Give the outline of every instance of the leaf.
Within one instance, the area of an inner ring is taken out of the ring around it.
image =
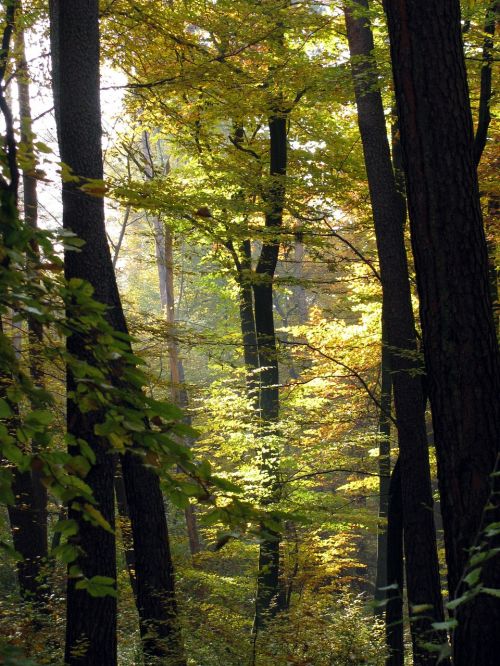
[[[70,543],[61,544],[52,550],[52,555],[60,559],[64,563],[68,564],[76,560],[79,554],[79,549],[74,545]]]
[[[79,590],[85,590],[93,597],[101,597],[108,596],[117,597],[117,592],[115,588],[115,579],[103,576],[94,576],[93,578],[81,580],[76,583],[75,588]]]
[[[425,612],[433,609],[433,608],[432,604],[414,604],[416,605],[411,605],[411,610],[413,614],[417,614]]]
[[[15,561],[15,562],[19,562],[23,560],[23,556],[17,551],[16,551],[14,547],[4,541],[0,540],[0,549],[4,551],[8,557]]]
[[[477,567],[469,572],[464,578],[464,580],[470,587],[474,587],[479,581],[481,573],[481,568]]]
[[[445,621],[432,623],[432,627],[437,631],[448,631],[455,628],[457,625],[458,627],[458,622],[455,617]]]
[[[67,537],[65,538],[78,534],[78,525],[76,521],[72,519],[68,519],[66,520],[59,520],[54,529],[57,532],[61,533],[62,536]]]
[[[243,492],[243,489],[229,480],[221,477],[211,476],[210,479],[211,483],[218,488],[225,491],[239,494]]]
[[[26,423],[31,424],[35,424],[44,426],[48,426],[52,423],[54,419],[54,415],[50,411],[46,410],[33,410],[27,415],[26,419]]]
[[[6,400],[4,399],[0,399],[0,418],[4,419],[5,418],[9,418],[13,416],[13,413],[10,406]]]
[[[114,534],[112,527],[99,510],[89,503],[85,503],[83,507],[84,515],[87,514],[91,522],[101,527],[109,533]]]

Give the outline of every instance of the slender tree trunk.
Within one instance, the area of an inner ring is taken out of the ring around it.
[[[13,468],[13,476],[12,491],[14,498],[14,504],[8,506],[8,514],[11,530],[13,546],[22,558],[16,565],[20,594],[22,599],[29,602],[33,602],[42,609],[47,599],[44,581],[41,575],[41,569],[47,559],[42,559],[41,548],[42,542],[37,513],[33,510],[34,500],[33,478],[30,472],[22,472]],[[17,405],[11,405],[14,416],[9,424],[13,434],[18,424]],[[3,399],[8,400],[5,390],[5,377],[0,388],[0,393]],[[0,320],[0,334],[4,331]]]
[[[499,235],[500,207],[500,196],[495,193],[491,193],[488,197],[485,225],[489,266],[489,276],[490,292],[493,305],[494,319],[494,324],[497,334],[497,338],[500,334],[500,305],[498,281],[498,263],[499,263],[497,239]]]
[[[155,216],[154,222],[157,263],[159,276],[161,302],[170,328],[168,340],[167,340],[171,378],[172,398],[175,404],[182,409],[187,409],[189,405],[187,392],[182,385],[181,374],[184,375],[182,361],[179,355],[178,345],[175,335],[175,311],[173,257],[173,239],[171,229]],[[184,511],[190,551],[191,555],[197,554],[201,549],[200,540],[194,507],[190,504]],[[186,415],[186,420],[190,422],[190,417]]]
[[[425,355],[436,445],[450,596],[460,595],[467,587],[462,578],[467,568],[470,552],[485,525],[500,521],[497,481],[493,484],[490,474],[496,469],[500,440],[500,365],[488,279],[488,256],[482,221],[473,148],[474,139],[460,26],[460,5],[458,0],[437,0],[431,3],[420,0],[385,1],[391,45],[391,51],[408,198]],[[487,666],[497,662],[500,649],[500,598],[482,593],[457,607],[458,626],[453,636],[454,666],[476,665]],[[481,579],[485,587],[500,589],[500,557],[498,553],[482,566]],[[483,547],[498,545],[489,541]]]
[[[390,351],[390,361],[398,432],[399,458],[402,493],[406,576],[414,657],[415,664],[436,664],[438,656],[421,646],[422,640],[443,642],[447,639],[444,633],[433,631],[432,622],[444,620],[434,520],[430,470],[425,420],[425,404],[420,375],[424,371],[417,359],[417,349],[404,237],[405,210],[404,201],[397,189],[391,159],[381,95],[377,87],[376,65],[373,59],[373,39],[366,13],[368,6],[367,0],[355,0],[346,10],[346,23],[351,54],[360,132],[362,140],[373,214],[383,294],[384,327]],[[430,605],[430,609],[423,613],[414,612],[414,607]]]
[[[287,146],[286,117],[282,115],[272,115],[269,122],[270,140],[270,171],[271,183],[266,200],[266,230],[271,238],[263,243],[253,282],[255,321],[260,372],[259,409],[262,433],[264,437],[261,455],[261,468],[263,476],[264,501],[268,504],[275,502],[279,494],[277,452],[273,443],[268,443],[275,431],[275,424],[279,417],[279,374],[276,337],[274,325],[273,298],[273,281],[277,263],[280,243],[276,237],[282,224],[285,189],[284,180],[287,164]],[[280,591],[279,571],[280,555],[280,535],[268,529],[263,532],[264,537],[260,547],[255,620],[254,627],[257,632],[264,624],[267,617],[272,617],[280,609],[282,602]]]
[[[240,322],[243,345],[248,396],[258,409],[258,394],[260,379],[258,375],[259,361],[252,287],[252,268],[251,245],[250,240],[244,240],[241,246],[241,259],[237,266],[237,278],[239,289],[239,302]]]
[[[126,565],[133,594],[137,605],[137,593],[136,560],[133,542],[127,498],[125,485],[120,461],[116,461],[114,485],[115,489],[116,501],[120,523],[121,533]]]
[[[56,115],[62,161],[81,177],[102,178],[101,126],[99,91],[99,9],[97,0],[51,0],[51,29]],[[145,661],[149,664],[161,662],[174,666],[185,664],[177,618],[173,571],[163,499],[157,475],[143,463],[139,456],[129,450],[121,459],[136,556],[137,600]],[[78,277],[88,280],[94,288],[95,298],[108,306],[108,319],[116,330],[126,333],[127,328],[121,305],[105,230],[103,200],[86,194],[73,184],[65,182],[63,186],[63,224],[86,242],[80,252],[66,252],[66,278]],[[77,591],[71,578],[68,587],[68,610],[66,660],[70,664],[104,664],[111,666],[116,663],[116,601],[112,597],[94,598],[83,591]],[[89,416],[80,413],[76,404],[68,401],[68,432],[87,439],[96,453],[97,461],[86,478],[105,518],[114,525],[114,457],[107,453],[101,440],[93,434],[93,424]],[[116,562],[114,536],[92,526],[76,517],[80,522],[79,543],[84,553],[79,563],[86,576],[103,575],[116,578]],[[71,336],[68,341],[69,351],[85,359],[79,338]],[[84,656],[72,655],[78,641],[83,638],[88,642]],[[73,378],[69,376],[69,390],[74,387]]]
[[[493,49],[494,46],[493,41],[496,25],[496,21],[500,14],[500,2],[497,0],[493,0],[488,8],[484,26],[484,30],[485,36],[483,42],[483,64],[481,68],[480,91],[480,97],[478,119],[473,148],[475,165],[478,165],[485,147],[487,139],[489,126],[491,121],[491,112],[490,108],[492,93],[492,67],[494,54]]]
[[[388,586],[386,612],[386,638],[389,651],[389,656],[386,662],[387,666],[402,666],[404,662],[404,633],[403,610],[404,572],[403,541],[403,505],[401,487],[400,465],[398,460],[395,465],[390,479],[388,500],[387,555],[387,570],[386,577]]]
[[[390,416],[392,401],[392,381],[390,365],[390,352],[387,346],[386,336],[383,330],[382,335],[381,380],[381,389],[379,423],[379,472],[380,476],[379,487],[379,522],[385,524],[381,527],[379,523],[377,539],[377,567],[375,591],[375,600],[379,602],[386,601],[387,595],[387,569],[388,547],[387,539],[390,474]],[[377,607],[377,612],[383,613],[384,606]]]
[[[494,39],[496,23],[500,13],[500,2],[493,0],[487,10],[484,27],[483,54],[483,64],[481,68],[480,91],[480,98],[477,125],[474,141],[474,162],[479,165],[486,143],[491,120],[492,84],[492,69],[494,57]],[[489,276],[491,297],[493,304],[495,328],[499,336],[500,307],[498,285],[498,246],[497,242],[498,234],[499,206],[500,197],[494,192],[489,192],[485,220],[485,227],[489,265]],[[498,166],[498,159],[494,161],[493,167]]]
[[[25,52],[24,28],[19,27],[16,32],[17,84],[21,126],[21,141],[24,145],[27,156],[34,161],[32,119],[30,97],[29,72]],[[32,548],[38,552],[39,563],[47,562],[48,556],[47,515],[47,490],[41,479],[40,472],[34,469],[31,473],[32,478],[33,502],[32,509],[33,513]],[[37,320],[28,315],[29,353],[29,359],[31,376],[35,385],[43,387],[43,369],[40,362],[40,353],[39,348],[43,341],[43,327]],[[37,179],[30,173],[30,169],[25,167],[23,171],[23,205],[25,222],[36,229],[37,225],[38,212]],[[47,591],[43,584],[37,595],[37,602],[42,603],[46,602]],[[39,250],[33,241],[32,246],[35,256],[39,256]],[[20,2],[18,14],[22,14],[22,6]]]

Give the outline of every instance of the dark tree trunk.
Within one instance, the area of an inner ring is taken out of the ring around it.
[[[492,82],[492,70],[494,54],[494,39],[496,23],[500,13],[500,2],[493,0],[488,8],[484,25],[483,58],[483,64],[481,68],[480,93],[477,127],[474,139],[474,162],[479,165],[486,143],[491,120]],[[499,216],[499,196],[494,192],[489,192],[488,197],[485,221],[485,228],[489,261],[489,272],[490,290],[494,313],[494,322],[498,337],[499,331],[500,309],[498,287],[497,227]],[[498,166],[498,160],[495,160],[494,166]]]
[[[259,392],[259,413],[264,440],[275,431],[275,424],[279,417],[279,371],[273,307],[273,283],[278,257],[280,243],[279,232],[282,224],[285,188],[284,180],[287,164],[287,146],[286,117],[282,115],[274,115],[269,120],[270,142],[270,185],[265,201],[267,208],[265,221],[266,233],[254,277],[253,285],[255,320],[255,327],[257,339],[260,387]],[[256,602],[255,627],[256,632],[265,624],[266,617],[271,617],[279,610],[283,600],[280,591],[279,569],[280,535],[267,529],[260,547]],[[276,500],[279,492],[276,448],[267,442],[262,445],[261,458],[261,470],[264,478],[263,489],[265,502],[270,505]]]
[[[121,533],[126,565],[129,574],[129,578],[134,598],[137,605],[137,595],[136,560],[131,529],[129,512],[125,485],[120,460],[115,462],[115,477],[114,481],[115,487],[116,501],[120,523]]]
[[[35,502],[35,496],[32,475],[28,472],[20,472],[14,469],[12,489],[15,500],[14,505],[8,505],[8,513],[14,549],[21,555],[22,559],[17,565],[18,580],[21,597],[26,601],[33,602],[42,610],[47,600],[47,592],[43,575],[43,566],[47,564],[47,545],[43,538],[45,533],[40,529],[39,514],[34,510]]]
[[[392,398],[392,381],[390,365],[390,352],[387,345],[386,336],[383,331],[382,337],[381,372],[381,388],[379,422],[379,519],[380,523],[385,523],[382,528],[379,524],[377,539],[377,567],[375,589],[375,601],[380,602],[386,601],[387,596],[387,568],[388,547],[387,540],[387,529],[389,497],[390,473],[390,429],[391,422],[389,416],[391,412]],[[382,604],[376,607],[377,612],[382,613],[384,609]]]
[[[468,565],[469,553],[484,525],[500,520],[498,495],[492,495],[492,473],[496,466],[500,441],[500,366],[488,279],[488,258],[480,207],[473,147],[474,140],[460,25],[460,5],[458,0],[398,0],[385,3],[388,22],[414,253],[429,393],[432,410],[436,445],[450,596],[455,597],[463,591],[462,577]],[[500,599],[486,594],[480,594],[457,608],[458,625],[453,638],[455,666],[478,664],[485,666],[496,664],[500,650]],[[500,558],[497,554],[483,566],[481,578],[485,587],[500,588]]]
[[[485,35],[483,43],[483,64],[481,68],[480,89],[480,96],[477,127],[474,139],[474,160],[476,165],[478,165],[485,147],[487,139],[489,126],[491,121],[491,112],[490,108],[492,93],[492,81],[493,47],[493,41],[497,19],[500,13],[500,2],[493,0],[488,8],[484,26],[484,31]]]
[[[387,661],[387,666],[402,666],[404,662],[404,635],[403,612],[404,570],[403,545],[403,507],[401,487],[400,465],[398,460],[395,465],[390,479],[388,505],[387,550],[387,582],[390,587],[387,592],[386,619],[386,637],[389,654]]]
[[[99,86],[99,37],[97,1],[52,0],[51,5],[51,31],[55,103],[61,159],[79,176],[98,179],[103,178],[102,163]],[[65,279],[91,277],[97,300],[114,305],[113,285],[107,267],[109,253],[104,235],[104,203],[102,199],[87,195],[67,181],[63,186],[63,226],[87,241],[80,252],[65,252]],[[77,590],[75,578],[69,578],[67,590],[67,613],[65,662],[71,665],[88,666],[97,663],[116,664],[116,599],[111,596],[93,597],[83,590]],[[94,434],[94,426],[98,418],[95,413],[82,414],[73,400],[67,399],[67,425],[69,434],[88,441],[97,459],[86,477],[100,511],[109,524],[114,528],[114,457],[108,453],[106,443]],[[79,528],[77,541],[82,553],[77,562],[83,574],[89,578],[98,575],[116,579],[116,555],[114,535],[83,520],[80,513],[70,508],[68,517],[77,521]],[[69,353],[88,362],[93,362],[81,336],[71,335],[67,343]],[[67,391],[75,391],[77,384],[68,370]]]
[[[61,158],[78,176],[102,179],[101,127],[99,89],[99,32],[97,0],[51,0],[51,29],[55,100]],[[129,451],[121,459],[136,555],[137,601],[146,663],[154,663],[160,658],[172,665],[184,665],[174,594],[174,582],[164,504],[157,475],[143,464],[139,456]],[[95,298],[108,306],[108,319],[117,331],[126,333],[127,329],[118,291],[105,231],[103,200],[86,195],[72,183],[63,183],[63,225],[85,241],[81,252],[66,252],[66,278],[77,277],[88,280],[93,285]],[[68,589],[68,618],[66,659],[71,664],[116,664],[116,603],[112,597],[95,598],[76,590],[70,579]],[[113,481],[114,473],[113,456],[107,454],[101,441],[93,434],[93,423],[70,401],[68,405],[69,431],[80,437],[85,437],[95,450],[97,461],[86,479],[93,490],[101,511],[110,524],[114,522]],[[80,520],[79,540],[85,554],[79,563],[87,576],[99,574],[115,578],[115,549],[113,536]],[[83,635],[88,639],[89,645],[84,657],[70,656],[75,644]],[[71,352],[82,357],[81,340],[72,335],[67,343]],[[69,390],[74,385],[70,375]]]
[[[239,302],[240,322],[244,353],[244,360],[247,376],[247,389],[249,398],[257,404],[258,396],[258,388],[260,383],[257,371],[259,366],[259,362],[254,310],[252,287],[252,269],[251,246],[250,240],[246,240],[242,242],[241,251],[242,258],[237,267],[238,275],[237,279],[239,288]]]
[[[432,629],[431,623],[444,620],[435,529],[432,508],[433,504],[425,416],[425,404],[420,375],[423,370],[417,359],[417,349],[404,237],[405,209],[404,201],[397,188],[393,170],[381,95],[377,87],[376,65],[373,59],[373,38],[366,15],[368,0],[357,0],[346,11],[346,22],[351,55],[358,113],[358,120],[363,146],[371,200],[382,282],[384,326],[390,351],[390,364],[393,383],[399,447],[399,458],[402,493],[406,576],[414,657],[415,664],[436,664],[437,655],[421,647],[421,640],[444,642],[447,636]],[[430,605],[432,609],[420,614],[413,612],[413,606]]]

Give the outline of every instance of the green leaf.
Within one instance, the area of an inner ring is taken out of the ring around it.
[[[9,418],[13,416],[13,413],[11,408],[7,401],[4,399],[0,399],[0,418],[4,419],[5,418]]]
[[[54,529],[56,532],[60,532],[62,536],[67,538],[74,535],[78,533],[78,523],[72,519],[66,520],[59,520]]]
[[[464,577],[464,581],[471,587],[474,587],[479,581],[481,573],[481,567],[480,569],[479,567],[472,570]]]
[[[115,588],[115,580],[112,578],[101,576],[94,576],[93,578],[81,580],[76,583],[75,588],[79,590],[85,590],[93,597],[101,597],[108,596],[117,597],[117,592]]]
[[[0,549],[5,552],[7,556],[17,563],[23,560],[23,556],[17,551],[9,544],[1,540],[0,541]]]
[[[112,534],[114,534],[114,531],[109,523],[98,509],[89,503],[85,503],[83,507],[84,516],[87,516],[92,523],[103,528],[103,529]]]
[[[74,561],[78,558],[79,553],[79,549],[74,545],[69,543],[61,544],[52,550],[52,555],[60,559],[64,563],[68,564]]]
[[[47,426],[51,424],[54,419],[54,415],[50,411],[46,410],[34,410],[28,414],[26,418],[26,424],[38,424],[43,426]]]

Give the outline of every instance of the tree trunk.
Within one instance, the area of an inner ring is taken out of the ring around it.
[[[16,35],[17,82],[21,129],[21,141],[24,145],[27,156],[34,160],[32,121],[30,98],[29,71],[26,59],[25,48],[24,29],[18,26]],[[47,562],[48,556],[47,515],[47,490],[41,479],[40,473],[34,469],[31,473],[32,479],[32,494],[33,527],[31,537],[33,544],[32,548],[38,551],[39,563]],[[33,316],[28,316],[29,354],[30,371],[32,379],[35,385],[43,387],[43,369],[39,361],[40,355],[39,348],[43,342],[43,327]],[[24,219],[27,224],[36,229],[37,225],[38,213],[37,180],[30,173],[30,169],[25,167],[23,171],[23,197]],[[38,602],[42,603],[46,602],[47,592],[42,586],[37,594]],[[32,242],[32,246],[35,256],[39,256],[39,249]],[[22,13],[22,6],[19,1],[18,15]]]
[[[389,493],[390,477],[390,418],[392,399],[392,380],[390,366],[390,352],[387,346],[386,336],[383,331],[382,336],[381,379],[381,388],[379,422],[379,523],[383,523],[383,527],[379,524],[377,539],[377,566],[375,590],[375,600],[379,602],[385,601],[387,596],[387,568],[388,546],[387,542]],[[384,609],[382,604],[376,608],[377,612],[382,613]]]
[[[389,654],[386,664],[388,666],[404,666],[404,634],[403,611],[404,571],[403,544],[403,506],[401,488],[400,465],[397,460],[392,473],[389,486],[387,525],[387,583],[390,588],[387,592],[386,619],[386,638]]]
[[[61,160],[72,168],[79,176],[99,179],[103,177],[102,164],[99,87],[99,37],[97,1],[84,2],[53,0],[51,4],[51,33],[55,103]],[[116,624],[116,600],[113,596],[93,597],[84,590],[76,590],[76,579],[69,577],[67,588],[67,614],[65,662],[73,666],[90,666],[96,663],[117,664]],[[114,529],[114,497],[113,493],[114,457],[108,453],[106,443],[94,434],[94,426],[98,419],[95,413],[83,414],[73,400],[67,399],[67,426],[69,435],[87,440],[97,459],[85,479],[103,516]],[[78,522],[77,542],[81,552],[77,562],[83,574],[89,578],[98,575],[116,579],[116,555],[114,535],[83,520],[81,513],[69,507],[68,517]],[[63,186],[63,226],[85,240],[91,235],[104,233],[104,204],[102,199],[87,195],[67,181]],[[83,246],[82,252],[65,252],[65,279],[94,277],[93,283],[97,283],[96,298],[108,304],[113,304],[112,284],[107,267],[107,243],[96,240]],[[67,340],[68,351],[76,357],[88,362],[92,360],[81,337],[73,334]],[[75,380],[68,369],[67,376],[67,389],[72,392],[76,390]]]
[[[172,398],[174,403],[182,409],[187,409],[189,405],[187,392],[183,387],[183,365],[179,354],[177,341],[175,335],[175,311],[173,257],[173,239],[171,229],[155,216],[154,222],[157,263],[159,278],[161,303],[165,313],[167,322],[170,327],[168,341],[167,339],[171,379]],[[192,556],[201,551],[201,546],[194,507],[190,504],[184,511],[190,551]],[[190,423],[190,417],[186,414],[185,419]]]
[[[377,87],[376,65],[373,59],[373,39],[366,13],[368,6],[367,0],[356,0],[346,11],[346,22],[351,56],[360,132],[362,140],[373,214],[383,294],[384,327],[390,351],[390,361],[398,432],[399,458],[402,493],[406,576],[414,658],[415,664],[435,664],[438,656],[421,646],[421,640],[443,642],[447,639],[444,634],[433,630],[432,623],[444,620],[434,520],[430,470],[425,420],[425,404],[420,375],[423,370],[417,358],[416,338],[404,237],[405,209],[404,201],[397,188],[392,166],[381,94]],[[424,605],[432,607],[423,613],[413,609]]]
[[[114,483],[115,488],[116,501],[120,523],[121,533],[126,565],[129,574],[129,578],[134,598],[137,605],[137,595],[136,560],[130,522],[130,515],[128,505],[125,485],[120,460],[116,462]]]
[[[101,127],[99,91],[99,17],[97,0],[51,0],[51,31],[56,115],[61,158],[78,176],[102,179]],[[173,574],[164,504],[157,475],[144,465],[140,457],[129,450],[121,459],[136,555],[137,601],[146,663],[157,663],[160,659],[173,666],[185,664],[177,619]],[[93,285],[95,298],[108,306],[108,319],[116,330],[126,333],[127,329],[118,291],[105,231],[103,200],[86,194],[71,182],[63,184],[63,224],[86,242],[80,252],[66,252],[66,278],[84,278]],[[111,666],[116,663],[116,601],[112,597],[94,598],[83,591],[77,591],[71,578],[68,587],[68,611],[66,661],[70,664],[105,664]],[[93,434],[93,424],[88,416],[80,413],[76,404],[68,401],[69,431],[79,437],[85,437],[96,453],[97,461],[85,479],[93,490],[101,511],[110,524],[114,524],[113,478],[114,474],[113,456],[108,455],[101,440]],[[79,537],[85,556],[80,558],[80,566],[87,577],[98,574],[116,578],[114,536],[79,519],[80,526]],[[80,339],[72,335],[68,341],[69,351],[83,358]],[[88,641],[84,656],[71,655],[82,636]],[[69,376],[69,389],[73,389],[73,378]]]
[[[460,595],[467,586],[461,581],[468,565],[469,549],[475,545],[484,526],[500,519],[498,495],[492,495],[492,473],[496,467],[500,440],[500,365],[488,279],[488,258],[481,213],[473,148],[474,139],[460,26],[460,5],[458,0],[437,0],[431,3],[420,0],[398,0],[385,3],[388,22],[414,253],[425,355],[436,445],[450,596]],[[481,593],[457,608],[458,625],[453,638],[454,666],[477,664],[485,666],[496,664],[500,650],[500,633],[493,628],[500,624],[500,598]],[[482,568],[481,579],[485,587],[500,589],[500,558],[497,553]]]
[[[258,394],[260,383],[260,379],[258,374],[259,362],[252,287],[252,271],[251,240],[244,240],[241,246],[241,259],[237,266],[237,278],[239,289],[239,304],[240,322],[242,337],[246,372],[247,392],[249,398],[255,405],[258,410]]]
[[[478,165],[485,147],[487,139],[489,126],[491,121],[491,112],[490,108],[492,93],[492,81],[493,47],[493,39],[495,32],[497,18],[500,14],[500,2],[497,0],[493,0],[487,10],[484,27],[483,54],[483,64],[481,68],[480,89],[480,98],[478,116],[478,121],[474,141],[474,160],[476,165]]]
[[[282,115],[273,115],[269,120],[270,142],[270,172],[271,182],[265,202],[268,208],[265,221],[268,238],[263,243],[253,282],[256,333],[260,374],[259,405],[259,413],[264,440],[261,452],[261,469],[263,477],[264,502],[269,505],[276,501],[279,491],[276,447],[265,440],[275,433],[275,424],[279,417],[279,374],[276,337],[274,325],[273,298],[273,281],[277,263],[280,243],[277,235],[282,224],[285,189],[284,180],[287,163],[287,145],[286,118]],[[280,592],[279,570],[280,534],[266,528],[263,532],[263,540],[260,547],[256,602],[256,610],[254,627],[257,632],[265,623],[266,618],[275,615],[283,601]]]

